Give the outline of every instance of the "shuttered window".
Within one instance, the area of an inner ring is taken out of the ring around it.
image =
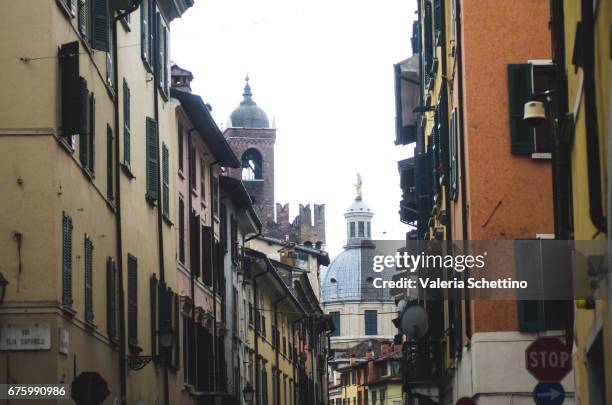
[[[62,224],[62,246],[63,244],[62,253],[63,261],[62,272],[62,304],[68,306],[72,305],[73,301],[72,296],[72,231],[73,229],[72,218],[65,213],[63,213]]]
[[[184,141],[183,126],[179,122],[178,127],[178,170],[182,172],[184,169]]]
[[[510,132],[511,152],[514,154],[531,154],[534,150],[534,132],[533,128],[529,127],[523,119],[524,109],[524,105],[528,100],[532,93],[532,85],[531,64],[512,64],[508,66],[509,117],[510,121]]]
[[[107,260],[107,333],[110,339],[117,337],[116,320],[117,311],[116,274],[115,260],[111,257],[108,257]]]
[[[205,161],[204,157],[200,157],[200,196],[202,201],[205,201]]]
[[[329,313],[330,316],[335,327],[335,329],[332,333],[331,335],[332,337],[341,335],[341,329],[340,312],[336,311],[334,311]]]
[[[107,163],[106,161],[107,169],[107,198],[112,201],[114,199],[113,178],[113,167],[114,163],[113,154],[113,134],[110,125],[107,125],[107,152],[106,150],[107,156]]]
[[[138,328],[137,324],[138,320],[137,299],[137,277],[137,258],[131,255],[128,255],[127,266],[128,264],[127,285],[127,311],[128,333],[128,344],[136,346],[138,343]]]
[[[88,322],[93,322],[94,317],[93,306],[93,279],[92,281],[93,273],[93,241],[89,235],[85,235],[84,246],[84,263],[85,301],[85,320]]]
[[[190,174],[189,172],[190,185],[192,190],[196,191],[197,178],[196,161],[196,149],[194,144],[191,143],[188,145],[189,149],[189,162],[190,168],[189,166]]]
[[[451,112],[450,129],[450,193],[450,197],[453,201],[457,201],[458,191],[458,156],[457,145],[459,133],[457,126],[457,110],[456,108]]]
[[[238,224],[236,219],[234,215],[231,215],[230,222],[230,235],[231,235],[230,239],[231,247],[230,245],[231,253],[231,258],[234,263],[238,262],[239,255],[238,236]]]
[[[90,31],[90,27],[89,0],[78,0],[78,30],[81,36],[89,43]]]
[[[61,94],[61,116],[62,136],[70,136],[79,134],[83,132],[83,125],[81,121],[83,114],[81,110],[82,105],[81,100],[81,80],[79,76],[79,41],[63,44],[60,48],[58,57],[60,68],[60,76],[61,84],[60,88]]]
[[[169,203],[170,199],[169,190],[169,151],[167,146],[164,142],[162,145],[162,211],[165,216],[169,218]]]
[[[87,106],[83,108],[84,113],[83,118],[83,122],[86,123],[87,130],[79,135],[79,155],[81,164],[90,174],[94,174],[95,170],[95,115],[96,105],[95,96],[93,93],[89,94],[86,81],[83,78],[82,102]]]
[[[160,89],[167,95],[169,94],[169,62],[168,58],[169,38],[169,31],[161,14],[157,12],[157,47],[158,59],[156,63],[158,74],[159,83],[158,84]]]
[[[443,19],[441,5],[441,0],[433,0],[434,2],[434,31],[436,36],[438,35],[437,34],[441,32],[442,23]]]
[[[190,227],[189,232],[190,236],[190,271],[198,273],[201,265],[200,262],[200,216],[195,214],[195,211],[190,214]]]
[[[123,162],[126,167],[131,169],[131,153],[130,149],[131,137],[131,129],[130,125],[131,115],[130,107],[131,101],[130,89],[128,83],[124,78],[123,83],[123,117],[124,139]]]
[[[110,28],[110,16],[108,4],[108,0],[90,0],[92,3],[92,47],[97,50],[108,52],[109,50]]]
[[[143,0],[140,7],[141,17],[141,56],[146,65],[149,69],[152,65],[151,44],[152,29],[151,18],[151,11],[152,7],[151,0]]]
[[[155,358],[157,355],[157,348],[158,314],[158,290],[160,293],[160,305],[161,303],[161,296],[162,284],[158,282],[155,274],[152,274],[150,278],[149,292],[150,298],[150,324],[151,346],[151,355]],[[161,325],[161,319],[160,322]]]
[[[377,335],[378,333],[377,322],[377,311],[375,310],[366,310],[364,315],[365,321],[365,335]]]
[[[423,29],[424,35],[424,55],[425,79],[424,83],[427,87],[429,81],[431,77],[431,72],[433,61],[433,38],[432,7],[430,2],[426,0],[425,5],[424,30]]]
[[[202,267],[202,280],[206,285],[211,286],[213,281],[212,272],[213,266],[213,252],[212,248],[213,240],[212,231],[210,227],[206,226],[201,226],[202,234],[202,261],[201,259]]]
[[[178,237],[179,247],[179,261],[184,264],[185,262],[185,211],[184,200],[181,198],[179,198],[178,209],[178,231],[179,233]]]
[[[218,177],[213,176],[212,179],[212,191],[211,195],[212,203],[212,210],[213,214],[218,215],[219,215],[219,200],[218,202],[219,194],[219,181]]]
[[[146,183],[147,187],[146,192],[146,196],[149,201],[156,201],[158,198],[158,153],[157,132],[156,121],[148,116],[146,119],[146,154],[147,158],[146,167]]]
[[[180,316],[181,316],[179,295],[175,293],[171,296],[172,302],[172,314],[173,320],[172,327],[174,334],[174,341],[173,352],[171,360],[171,366],[176,369],[178,369],[180,365]]]

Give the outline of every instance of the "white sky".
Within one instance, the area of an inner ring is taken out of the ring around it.
[[[394,146],[394,97],[393,64],[411,55],[410,38],[416,2],[407,0],[313,0],[309,1],[275,0],[196,0],[194,6],[180,19],[172,23],[171,60],[194,73],[193,91],[213,106],[213,115],[219,125],[225,127],[230,113],[241,102],[246,72],[250,75],[254,101],[275,121],[278,132],[275,152],[276,202],[291,204],[290,217],[296,216],[299,203],[326,203],[327,249],[332,257],[341,251],[346,229],[343,214],[355,196],[356,173],[360,172],[363,178],[364,200],[374,211],[373,234],[374,239],[404,239],[408,227],[399,221],[398,206],[401,197],[397,161],[411,155],[409,148]]]

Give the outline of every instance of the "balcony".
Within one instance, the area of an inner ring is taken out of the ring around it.
[[[417,342],[416,341],[404,343],[403,350],[402,373],[405,385],[433,385],[441,374],[442,364],[442,347],[440,342],[434,342],[431,338],[427,338]]]

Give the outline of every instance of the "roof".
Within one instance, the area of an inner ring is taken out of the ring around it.
[[[185,112],[199,134],[211,150],[216,160],[221,166],[235,168],[239,168],[241,164],[213,119],[208,108],[205,104],[200,96],[187,92],[179,90],[173,87],[171,90],[171,97],[179,100]]]
[[[394,272],[390,271],[375,272],[372,265],[374,256],[382,254],[375,249],[375,242],[368,240],[351,240],[351,243],[332,262],[323,276],[321,282],[321,303],[353,300],[364,301],[393,301],[387,289],[374,287],[374,279],[379,278],[390,281]]]
[[[317,257],[319,265],[328,266],[330,263],[329,253],[323,250],[310,247],[299,244],[296,244],[292,242],[288,242],[283,240],[267,236],[261,235],[257,238],[270,243],[278,244],[282,246],[288,246],[289,244],[293,244],[295,249],[299,251],[313,255]]]
[[[257,230],[261,232],[262,224],[253,207],[251,198],[243,184],[240,180],[227,176],[220,176],[220,186],[229,196],[234,203],[240,208],[247,210],[255,223]]]

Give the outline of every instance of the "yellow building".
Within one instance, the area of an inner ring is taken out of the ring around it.
[[[163,221],[162,212],[172,219],[176,216],[174,197],[166,205],[166,195],[174,195],[174,177],[162,188],[162,170],[176,171],[165,152],[176,150],[176,121],[169,96],[169,24],[193,4],[187,0],[144,0],[138,8],[120,18],[108,9],[110,2],[103,0],[20,1],[0,3],[0,14],[6,18],[0,29],[0,64],[5,72],[0,100],[0,167],[1,177],[0,251],[5,259],[0,270],[9,282],[4,304],[0,307],[2,364],[0,380],[18,383],[71,383],[81,372],[97,372],[107,382],[110,393],[106,401],[124,403],[175,403],[182,384],[176,372],[180,362],[177,337],[178,307],[175,264],[176,256],[175,229],[170,221]],[[162,357],[161,337],[170,337],[174,348]],[[36,337],[30,340],[16,339],[20,334]]]
[[[611,159],[608,147],[612,131],[611,110],[612,56],[610,52],[610,30],[612,26],[612,5],[606,1],[562,1],[558,7],[562,13],[557,14],[557,24],[562,30],[561,45],[565,44],[564,51],[567,79],[567,116],[562,127],[571,139],[568,146],[571,157],[571,201],[574,237],[577,249],[575,268],[575,274],[595,286],[590,297],[585,297],[577,302],[575,316],[575,364],[578,401],[584,404],[599,404],[612,403],[612,322],[612,295],[610,270],[599,272],[589,272],[584,260],[588,255],[605,254],[605,239],[610,240],[610,203]],[[599,240],[600,242],[577,242]],[[576,27],[580,23],[580,32]]]

